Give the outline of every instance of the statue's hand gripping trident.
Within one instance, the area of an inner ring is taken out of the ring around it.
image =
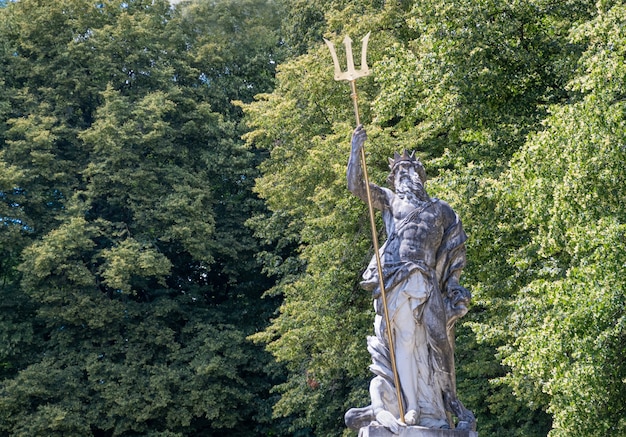
[[[384,310],[384,316],[386,320],[387,336],[389,347],[391,363],[398,402],[398,409],[400,413],[399,421],[404,422],[404,413],[403,398],[396,363],[393,336],[386,299],[383,270],[379,250],[374,211],[366,163],[365,148],[361,147],[361,163],[366,192],[374,250],[377,264],[379,284]],[[356,87],[356,79],[367,76],[371,73],[367,64],[367,49],[370,33],[369,33],[362,39],[361,62],[361,67],[358,71],[355,67],[352,51],[352,41],[350,37],[346,36],[343,42],[345,47],[347,59],[347,70],[343,73],[334,46],[332,42],[324,38],[325,43],[329,47],[334,64],[334,77],[336,81],[345,80],[351,84],[352,98],[357,126],[360,126],[360,120]]]

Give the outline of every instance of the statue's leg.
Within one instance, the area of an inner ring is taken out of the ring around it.
[[[415,357],[415,348],[416,326],[413,316],[409,296],[404,295],[398,299],[402,299],[398,307],[392,323],[394,335],[396,360],[397,370],[401,388],[407,402],[406,412],[418,411],[418,398],[419,394],[417,390],[417,363]]]
[[[420,271],[415,271],[404,281],[398,285],[394,292],[397,300],[392,322],[394,335],[397,369],[401,387],[407,403],[405,419],[408,425],[416,424],[419,419],[421,395],[418,379],[420,374],[428,374],[428,369],[420,369],[420,361],[418,356],[419,342],[425,344],[426,334],[420,320],[416,318],[416,314],[421,314],[421,309],[429,297],[429,291],[426,280]]]

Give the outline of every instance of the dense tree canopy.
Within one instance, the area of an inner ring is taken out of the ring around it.
[[[369,361],[365,338],[372,330],[371,297],[357,285],[372,252],[365,205],[346,190],[345,171],[354,117],[347,83],[333,81],[332,62],[322,37],[332,40],[343,58],[342,38],[350,33],[358,60],[362,36],[371,31],[368,59],[373,74],[358,81],[361,118],[366,126],[369,176],[380,185],[385,181],[387,157],[396,151],[416,149],[428,172],[428,194],[447,200],[461,216],[468,235],[468,264],[461,281],[473,294],[473,307],[457,328],[458,389],[461,400],[476,413],[481,436],[601,436],[626,434],[624,275],[626,123],[626,8],[618,1],[489,0],[420,1],[188,0],[172,5],[167,0],[0,1],[0,436],[352,435],[342,423],[345,410],[368,403]]]
[[[210,435],[227,431],[232,435],[268,434],[280,428],[269,421],[270,389],[277,374],[266,354],[245,337],[263,327],[273,304],[257,300],[269,283],[262,278],[253,257],[257,244],[243,223],[261,205],[250,192],[256,157],[242,145],[238,123],[242,111],[231,104],[232,98],[247,101],[256,93],[270,89],[278,53],[277,8],[270,2],[198,2],[174,10],[167,1],[47,1],[23,0],[0,9],[1,70],[0,235],[2,311],[0,315],[0,433],[4,435]]]
[[[554,430],[551,435],[583,436],[621,434],[626,432],[626,422],[622,419],[626,408],[625,366],[621,358],[625,336],[624,238],[625,234],[624,173],[626,128],[625,84],[626,9],[622,4],[601,5],[595,18],[572,28],[572,41],[585,44],[577,73],[567,87],[580,94],[569,104],[552,107],[543,131],[531,136],[512,161],[510,169],[501,181],[510,189],[503,195],[502,203],[516,209],[518,221],[503,225],[509,233],[526,234],[526,239],[511,256],[511,262],[525,279],[509,318],[514,334],[514,343],[501,348],[505,361],[514,371],[505,379],[527,399],[543,399],[554,418]]]

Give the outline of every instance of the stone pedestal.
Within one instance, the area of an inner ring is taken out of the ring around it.
[[[377,425],[368,425],[370,426],[360,428],[359,437],[478,437],[477,431],[461,430],[432,429],[415,426],[401,427],[399,434],[394,434],[383,426]]]

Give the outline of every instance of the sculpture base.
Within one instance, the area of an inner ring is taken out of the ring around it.
[[[401,428],[398,434],[394,434],[385,427],[378,425],[369,425],[360,429],[359,433],[359,437],[478,437],[477,431],[462,430],[438,429],[431,429],[422,427],[414,426],[401,427]]]

